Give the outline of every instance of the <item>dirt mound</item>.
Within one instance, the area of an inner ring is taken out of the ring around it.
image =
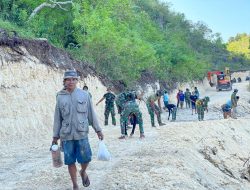
[[[112,81],[107,77],[97,72],[94,67],[90,64],[86,62],[79,61],[73,58],[69,53],[62,49],[60,49],[50,44],[47,40],[42,38],[33,40],[27,39],[22,39],[16,36],[6,37],[0,35],[0,47],[7,48],[11,49],[7,52],[11,55],[8,56],[10,62],[18,62],[25,54],[22,48],[24,48],[31,55],[37,58],[41,63],[46,65],[52,68],[65,70],[68,69],[75,69],[78,73],[81,78],[85,78],[89,76],[89,75],[98,77],[102,83],[106,86],[113,86],[116,90],[121,90],[124,88],[124,84],[120,81]],[[3,58],[0,57],[0,61],[3,65]],[[5,30],[1,29],[0,28],[0,32]]]

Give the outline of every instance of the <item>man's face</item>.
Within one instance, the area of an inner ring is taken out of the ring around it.
[[[64,82],[65,82],[66,89],[71,91],[72,89],[73,91],[76,87],[76,85],[78,81],[76,78],[67,78],[67,80],[66,78]]]

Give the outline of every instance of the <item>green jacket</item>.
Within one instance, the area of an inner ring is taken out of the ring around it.
[[[56,105],[54,117],[53,137],[57,137],[62,140],[78,140],[83,139],[88,137],[89,127],[90,124],[94,128],[95,132],[101,131],[97,118],[96,114],[93,107],[91,99],[87,92],[81,89],[77,88],[71,93],[65,90],[62,90],[57,93],[56,101]]]

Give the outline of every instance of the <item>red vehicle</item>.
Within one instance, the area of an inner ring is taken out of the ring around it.
[[[227,71],[228,75],[225,75],[223,72],[219,71],[210,71],[212,72],[208,72],[208,77],[207,75],[209,82],[209,83],[211,87],[216,85],[216,89],[217,91],[224,90],[232,90],[231,76],[229,72],[228,73]]]
[[[224,73],[220,71],[210,71],[207,73],[207,77],[210,85],[212,87],[217,84],[217,76]]]

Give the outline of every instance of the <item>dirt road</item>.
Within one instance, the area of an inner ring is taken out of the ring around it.
[[[237,189],[242,190],[250,189],[250,184],[246,179],[242,179],[243,165],[249,156],[250,132],[250,104],[248,103],[250,94],[247,90],[247,83],[241,83],[234,86],[239,89],[240,100],[238,109],[239,117],[236,121],[235,119],[223,120],[220,110],[220,106],[230,98],[231,92],[217,92],[213,89],[206,90],[206,94],[201,94],[201,96],[210,95],[209,113],[204,116],[206,121],[198,122],[197,115],[191,115],[191,110],[188,109],[178,110],[177,117],[178,122],[167,122],[167,113],[162,113],[163,120],[168,125],[151,129],[149,117],[145,105],[141,104],[145,126],[145,133],[146,137],[143,141],[139,139],[138,129],[136,129],[136,133],[134,138],[120,141],[116,138],[120,135],[120,127],[108,126],[103,128],[105,136],[105,141],[112,155],[112,161],[108,162],[97,161],[96,157],[98,141],[96,136],[92,130],[90,136],[93,154],[93,160],[90,165],[88,171],[91,181],[91,187],[80,189],[103,190],[149,190],[153,189],[162,190],[187,190],[196,189],[233,190]],[[0,140],[0,190],[33,190],[37,189],[42,190],[67,190],[71,189],[70,177],[69,177],[66,166],[56,169],[52,167],[51,156],[49,150],[49,146],[51,142],[51,128],[46,126],[36,129],[35,127],[23,130],[21,122],[20,128],[16,129],[6,127],[1,129],[2,138]],[[102,122],[103,120],[102,113],[98,113]]]

